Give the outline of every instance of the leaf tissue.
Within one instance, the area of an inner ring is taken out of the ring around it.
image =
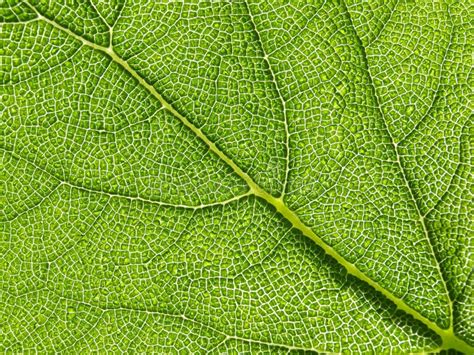
[[[175,353],[280,353],[304,351],[327,353],[434,353],[448,350],[474,354],[473,121],[473,4],[468,1],[246,1],[4,0],[0,6],[1,103],[0,138],[0,353],[77,353],[88,352]]]

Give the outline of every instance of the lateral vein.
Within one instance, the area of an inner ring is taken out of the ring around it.
[[[450,320],[449,329],[453,329],[453,303],[450,296],[445,278],[440,266],[440,262],[437,254],[433,246],[426,223],[425,217],[422,213],[418,202],[414,194],[413,190],[407,177],[405,169],[401,160],[401,156],[398,149],[398,144],[395,140],[386,122],[384,114],[380,104],[380,100],[377,93],[372,76],[367,56],[366,50],[353,24],[351,16],[344,2],[343,2],[349,21],[352,27],[362,53],[363,59],[365,63],[370,85],[372,89],[376,108],[380,115],[383,126],[389,138],[396,157],[396,162],[410,199],[413,204],[420,224],[426,241],[428,245],[430,252],[433,256],[436,263],[436,268],[441,279],[448,302],[449,314]]]
[[[286,150],[285,152],[286,156],[285,163],[285,174],[280,199],[284,199],[283,198],[285,194],[288,182],[289,171],[290,151],[289,141],[290,137],[287,114],[286,103],[280,90],[276,78],[275,74],[270,63],[269,56],[265,50],[263,44],[261,37],[254,20],[254,17],[248,4],[247,1],[243,1],[249,15],[250,21],[258,40],[258,42],[264,56],[263,58],[267,65],[271,78],[280,101],[282,106],[283,118],[284,125],[285,131],[285,146]]]

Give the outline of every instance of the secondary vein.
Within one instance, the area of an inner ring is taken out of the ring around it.
[[[282,106],[283,118],[285,133],[286,163],[284,180],[280,197],[283,200],[288,182],[289,168],[290,154],[289,139],[290,135],[289,130],[287,115],[286,103],[280,90],[274,72],[270,63],[269,56],[265,50],[263,44],[260,34],[255,23],[253,14],[252,14],[251,10],[246,1],[243,2],[247,10],[250,20],[252,26],[255,33],[261,50],[263,54],[263,58],[267,65],[273,83],[276,91],[280,100]]]
[[[398,148],[398,144],[395,140],[386,122],[385,116],[381,107],[380,102],[371,73],[366,50],[353,24],[351,16],[344,2],[343,2],[348,18],[354,32],[354,35],[361,49],[362,55],[371,87],[373,92],[373,96],[375,101],[375,105],[378,111],[385,130],[390,140],[395,153],[397,165],[406,188],[414,207],[424,235],[431,253],[436,261],[436,267],[444,287],[446,296],[448,303],[450,322],[449,329],[453,329],[453,303],[450,296],[445,278],[440,266],[440,262],[437,254],[432,244],[425,218],[421,211],[419,204],[414,194],[413,190],[407,177],[405,169],[401,160]]]

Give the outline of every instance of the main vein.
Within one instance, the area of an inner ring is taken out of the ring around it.
[[[474,353],[474,347],[468,344],[455,336],[452,326],[448,329],[444,329],[439,326],[405,303],[405,301],[395,295],[358,269],[356,265],[348,261],[334,249],[313,232],[312,229],[303,223],[295,212],[288,208],[281,197],[277,198],[273,196],[262,188],[244,171],[229,157],[222,151],[201,130],[180,113],[169,103],[161,96],[154,86],[150,84],[122,58],[115,52],[112,46],[105,47],[92,42],[84,38],[58,23],[44,16],[32,5],[26,2],[36,13],[39,19],[44,21],[74,38],[87,46],[106,54],[115,62],[125,70],[153,95],[161,104],[187,127],[208,146],[209,149],[228,165],[247,183],[251,191],[254,195],[263,199],[271,205],[297,229],[301,231],[304,235],[312,240],[328,254],[332,257],[352,275],[371,286],[393,302],[397,307],[421,322],[440,336],[443,342],[442,348],[445,349],[453,348],[468,353]]]

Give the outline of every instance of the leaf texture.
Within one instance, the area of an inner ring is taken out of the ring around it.
[[[472,131],[472,6],[462,2],[359,1],[302,3],[253,2],[57,1],[8,1],[0,7],[2,115],[0,122],[1,201],[0,218],[2,276],[0,280],[1,352],[283,352],[298,351],[361,353],[437,352],[450,349],[467,353],[474,352],[474,323]]]

